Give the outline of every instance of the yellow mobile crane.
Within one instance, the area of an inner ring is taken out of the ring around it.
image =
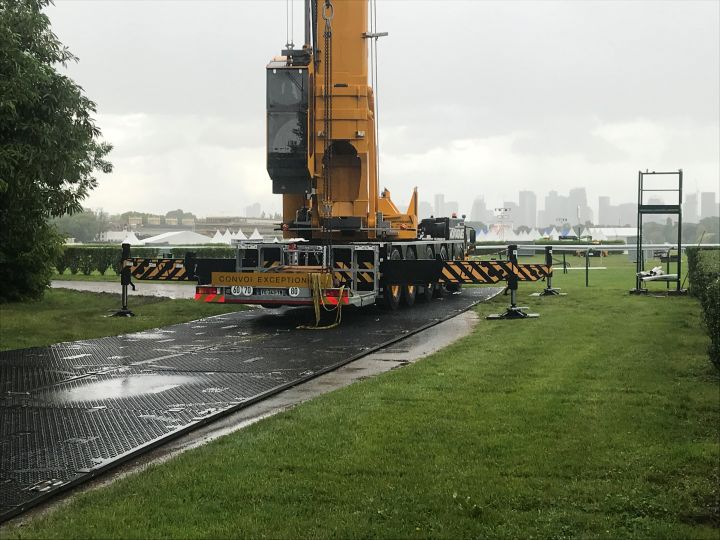
[[[497,283],[506,279],[512,291],[518,280],[538,280],[551,274],[551,262],[545,265],[517,265],[517,260],[483,262],[466,260],[475,242],[475,231],[455,216],[417,220],[417,189],[412,193],[406,212],[401,212],[393,202],[387,189],[379,190],[378,171],[376,100],[368,80],[369,42],[385,34],[369,31],[368,0],[305,0],[305,44],[296,50],[291,44],[267,65],[267,168],[274,192],[283,198],[282,242],[236,241],[236,257],[231,259],[201,259],[188,252],[184,258],[149,259],[131,258],[128,244],[123,246],[123,309],[120,314],[127,312],[127,289],[131,278],[163,280],[197,280],[196,300],[208,302],[233,302],[274,307],[286,305],[314,305],[318,314],[320,306],[369,305],[379,300],[391,309],[459,291],[462,283]]]

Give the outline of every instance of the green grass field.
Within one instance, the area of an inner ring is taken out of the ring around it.
[[[179,300],[142,296],[132,296],[132,307],[137,316],[129,318],[107,316],[120,308],[120,295],[115,294],[82,292],[59,289],[49,289],[42,300],[35,302],[0,304],[0,350],[41,346],[60,342],[114,335],[154,328],[242,309],[239,305],[198,303],[192,300]]]
[[[86,275],[81,272],[73,274],[68,270],[61,274],[56,271],[51,278],[54,280],[79,281],[101,281],[110,282],[114,281],[119,282],[119,277],[112,269],[108,269],[103,276],[98,271],[94,271],[90,274]]]
[[[584,288],[584,272],[557,273],[555,284],[569,294],[565,297],[527,298],[540,284],[520,284],[521,303],[542,314],[537,320],[480,322],[470,336],[418,363],[338,390],[106,487],[88,492],[19,528],[5,528],[3,538],[222,538],[226,537],[457,538],[719,538],[718,486],[720,402],[719,373],[710,365],[705,351],[709,340],[701,325],[697,300],[686,297],[633,297],[626,293],[634,284],[632,267],[619,255],[602,261],[610,269],[593,271],[590,288]],[[481,316],[504,309],[507,296],[476,308]]]

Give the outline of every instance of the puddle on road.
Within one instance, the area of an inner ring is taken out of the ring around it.
[[[56,392],[50,395],[53,400],[78,402],[97,400],[116,399],[149,394],[157,394],[195,381],[196,377],[175,375],[144,375],[140,374],[99,381]]]

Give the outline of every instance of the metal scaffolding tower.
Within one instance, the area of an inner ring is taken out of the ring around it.
[[[666,283],[669,289],[670,283],[675,283],[675,291],[669,291],[678,294],[684,292],[681,287],[682,253],[682,202],[683,172],[680,168],[678,171],[669,172],[643,171],[638,171],[638,196],[636,258],[636,279],[635,288],[629,291],[633,294],[644,294],[648,292],[646,285],[647,281],[661,281]],[[668,247],[667,256],[667,272],[654,274],[645,270],[645,254],[643,248],[643,224],[645,215],[676,215],[678,224],[677,231],[677,252],[676,267],[677,271],[674,275],[669,272],[672,258],[671,253],[672,246]],[[668,188],[664,187],[660,189],[652,187],[648,187],[646,183],[650,181],[646,176],[651,177],[655,175],[665,175],[676,176],[677,187]],[[645,193],[666,192],[677,195],[677,201],[670,204],[645,203]]]

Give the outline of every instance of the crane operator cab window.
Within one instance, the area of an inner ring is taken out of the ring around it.
[[[267,73],[267,170],[273,182],[273,193],[305,193],[310,188],[310,174],[308,168],[308,73],[307,68],[289,67],[283,62],[273,63],[268,66]]]

